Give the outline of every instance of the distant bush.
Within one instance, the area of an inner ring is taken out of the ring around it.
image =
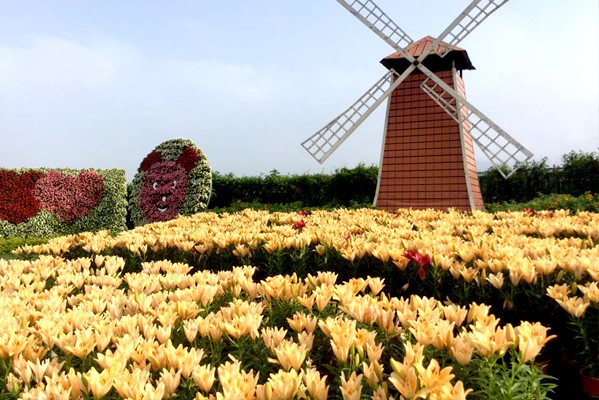
[[[213,194],[208,209],[235,207],[248,204],[261,205],[280,205],[293,203],[295,207],[346,207],[371,205],[374,199],[378,172],[378,166],[367,166],[361,164],[353,168],[341,168],[330,174],[294,175],[282,175],[274,169],[269,174],[256,177],[236,177],[232,174],[222,175],[217,172],[213,173]],[[543,196],[554,194],[568,194],[579,196],[585,193],[599,193],[599,153],[572,152],[562,156],[563,167],[548,167],[546,158],[521,164],[507,180],[494,168],[480,174],[479,178],[482,195],[485,203],[524,203]],[[502,171],[509,174],[512,169],[506,168]]]
[[[513,201],[517,202],[526,201],[534,198],[540,194],[547,194],[551,192],[549,183],[550,175],[550,170],[547,164],[547,159],[544,158],[540,161],[529,161],[520,165],[516,171],[507,179],[502,176],[499,170],[494,168],[487,171],[479,177],[481,192],[485,202],[492,202]],[[512,170],[506,167],[501,170],[508,175]]]
[[[599,152],[593,152],[589,153],[572,151],[562,156],[562,160],[563,164],[561,173],[562,179],[565,185],[566,193],[574,195],[580,195],[586,192],[599,193]]]
[[[246,204],[285,204],[292,203],[299,207],[351,206],[353,204],[372,204],[376,188],[378,167],[361,164],[353,168],[342,168],[337,170],[332,174],[292,175],[281,175],[277,170],[272,170],[269,174],[256,177],[236,177],[231,174],[223,175],[217,172],[213,173],[213,193],[209,205],[209,209],[228,207],[241,203]]]
[[[588,192],[579,196],[574,196],[566,194],[556,194],[542,195],[529,201],[518,203],[513,201],[496,203],[485,203],[485,209],[490,212],[505,211],[517,211],[526,210],[530,211],[555,210],[561,209],[568,210],[572,213],[582,211],[599,212],[599,195]]]
[[[524,202],[529,201],[541,195],[556,194],[568,194],[579,196],[585,193],[599,193],[599,153],[595,152],[588,153],[572,151],[562,156],[562,167],[548,167],[546,157],[539,161],[530,161],[521,165],[506,181],[496,169],[491,169],[480,175],[479,179],[482,193],[485,203],[511,202]],[[502,170],[506,173],[512,172],[508,167]]]
[[[14,250],[24,245],[36,245],[45,243],[49,240],[45,238],[20,238],[15,237],[11,238],[0,238],[0,255],[6,255],[10,253]]]

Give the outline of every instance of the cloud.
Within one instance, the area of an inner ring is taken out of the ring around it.
[[[239,101],[262,101],[267,99],[274,93],[271,83],[254,68],[248,65],[239,65],[218,61],[201,60],[195,61],[172,60],[166,62],[163,66],[164,72],[164,78],[177,87],[185,87],[189,85],[195,90]]]
[[[293,74],[274,65],[262,68],[218,60],[155,59],[145,56],[127,43],[105,40],[91,43],[50,36],[34,36],[22,47],[0,47],[0,125],[2,136],[11,139],[0,150],[1,165],[9,167],[32,166],[84,168],[126,168],[130,179],[144,155],[160,142],[175,137],[189,137],[207,152],[215,170],[254,174],[276,168],[284,172],[291,164],[298,170],[302,162],[312,165],[308,158],[297,156],[303,151],[299,145],[303,138],[333,117],[322,104],[334,104],[329,110],[341,111],[352,100],[344,94],[356,89],[348,86],[361,72],[336,73],[330,70],[310,70],[310,79],[293,79]],[[328,92],[320,90],[321,81],[330,81],[333,90]],[[312,124],[306,115],[318,109]],[[310,103],[312,98],[319,98],[318,102]]]
[[[268,94],[268,83],[260,80],[251,68],[214,62],[171,60],[150,60],[125,43],[109,41],[87,43],[50,36],[34,36],[22,47],[0,47],[0,129],[5,142],[0,151],[3,166],[91,167],[124,167],[131,171],[136,169],[138,161],[130,156],[140,158],[145,154],[135,154],[135,149],[154,146],[181,127],[182,120],[197,116],[202,108],[209,112],[208,103],[226,97],[256,101]],[[241,71],[238,77],[228,75],[232,71]],[[145,147],[144,140],[150,143]]]
[[[8,47],[0,48],[0,86],[13,89],[24,89],[33,88],[37,90],[47,88],[58,88],[62,90],[71,88],[88,89],[95,89],[112,82],[119,76],[123,63],[131,63],[126,59],[131,50],[122,45],[113,43],[101,43],[89,46],[73,41],[51,36],[33,36],[28,45],[23,47]]]
[[[47,36],[34,36],[26,47],[0,47],[0,87],[15,93],[32,90],[36,92],[91,92],[91,96],[97,92],[124,95],[122,88],[139,93],[152,90],[158,96],[165,95],[175,90],[185,94],[196,91],[216,96],[255,101],[267,98],[270,93],[269,82],[261,76],[253,67],[246,65],[239,65],[218,61],[203,60],[151,59],[145,57],[132,47],[120,42],[106,41],[88,44],[62,38]]]

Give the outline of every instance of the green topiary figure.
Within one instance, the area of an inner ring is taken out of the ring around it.
[[[191,140],[183,139],[174,139],[162,143],[144,158],[132,182],[129,197],[129,208],[131,221],[136,226],[153,222],[166,221],[174,218],[178,215],[192,215],[207,208],[212,188],[212,175],[210,167],[206,158],[202,152]]]

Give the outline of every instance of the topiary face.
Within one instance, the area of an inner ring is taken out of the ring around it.
[[[145,176],[140,195],[140,207],[143,218],[149,221],[164,221],[172,219],[177,215],[179,208],[185,199],[187,192],[187,173],[183,167],[176,162],[172,161],[162,161],[152,165]]]
[[[129,198],[130,221],[136,226],[148,223],[166,221],[181,215],[190,215],[205,209],[209,201],[211,190],[212,175],[207,161],[200,149],[192,141],[185,139],[174,139],[162,143],[144,158],[132,183]]]

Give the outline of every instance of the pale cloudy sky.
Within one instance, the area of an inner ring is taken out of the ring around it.
[[[179,137],[192,139],[205,152],[214,170],[237,175],[258,175],[275,169],[284,174],[313,173],[379,162],[386,106],[382,106],[322,166],[312,159],[299,144],[341,112],[387,71],[378,61],[393,51],[334,0],[278,0],[164,1],[0,0],[0,167],[124,168],[131,179],[144,156],[163,140]],[[599,13],[597,0],[510,0],[459,45],[467,50],[477,70],[463,73],[469,100],[535,154],[535,160],[547,156],[550,164],[559,163],[561,155],[571,150],[597,151],[599,147]],[[440,33],[470,1],[466,0],[377,0],[377,4],[415,39]],[[479,170],[486,170],[490,163],[479,153]]]

